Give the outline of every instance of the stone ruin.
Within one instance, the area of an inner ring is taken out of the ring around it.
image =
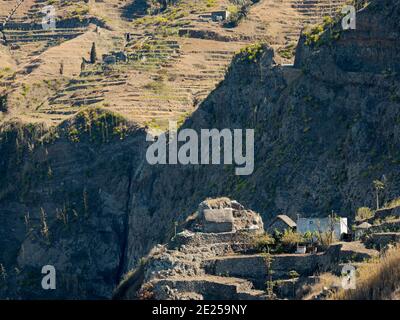
[[[275,254],[269,266],[266,264],[265,255],[259,252],[253,253],[255,236],[264,232],[263,221],[258,213],[244,208],[240,203],[226,198],[206,199],[199,206],[197,212],[187,219],[182,229],[167,244],[155,246],[135,271],[115,290],[114,299],[209,299],[242,300],[255,299],[259,300],[296,298],[305,294],[308,287],[319,281],[316,273],[332,272],[338,275],[341,271],[342,264],[351,261],[360,262],[378,255],[375,250],[366,249],[361,243],[340,243],[330,246],[326,252],[307,254]],[[276,297],[266,296],[265,285],[268,278],[279,283],[274,290]],[[290,275],[293,270],[300,276],[294,281]],[[273,270],[270,275],[268,270]]]
[[[187,219],[182,231],[175,235],[167,244],[154,247],[144,263],[125,285],[118,289],[116,297],[124,299],[148,298],[157,299],[214,299],[218,298],[231,299],[265,299],[265,291],[254,289],[252,282],[245,279],[239,279],[232,277],[225,277],[209,272],[207,266],[210,262],[219,257],[235,256],[247,250],[255,234],[264,232],[262,217],[256,212],[246,209],[238,202],[225,198],[208,199],[200,203],[197,212]]]
[[[208,233],[213,233],[234,232],[242,230],[257,232],[263,232],[264,228],[262,219],[260,215],[251,210],[247,210],[239,203],[237,201],[226,198],[218,198],[216,199],[209,199],[200,203],[194,225],[193,231]]]

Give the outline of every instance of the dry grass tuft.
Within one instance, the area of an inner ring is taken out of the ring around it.
[[[318,276],[318,282],[313,285],[308,285],[305,287],[303,287],[303,291],[306,292],[305,296],[301,299],[306,300],[312,300],[325,288],[329,288],[333,286],[337,286],[340,282],[340,277],[338,277],[330,273],[323,273]]]
[[[400,205],[400,198],[397,198],[393,200],[388,203],[384,206],[384,209],[392,209],[396,207],[399,207]]]
[[[379,260],[369,262],[360,267],[357,272],[357,287],[353,290],[342,290],[332,296],[332,299],[337,300],[385,300],[392,299],[394,293],[400,288],[400,245],[387,251],[384,257]]]

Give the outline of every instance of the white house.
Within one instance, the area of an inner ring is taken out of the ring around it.
[[[341,239],[341,236],[348,233],[348,229],[347,218],[342,218],[338,217],[338,218],[327,217],[325,218],[298,218],[297,223],[297,232],[304,234],[308,232],[326,232],[333,231],[337,239]]]
[[[211,12],[211,17],[212,21],[224,21],[228,20],[230,16],[230,12],[226,10],[222,11],[219,11]]]

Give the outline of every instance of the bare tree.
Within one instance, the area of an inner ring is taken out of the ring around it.
[[[379,180],[374,180],[373,183],[375,189],[376,199],[376,209],[378,210],[380,206],[379,203],[379,194],[381,190],[384,190],[385,186],[384,182],[383,182]]]

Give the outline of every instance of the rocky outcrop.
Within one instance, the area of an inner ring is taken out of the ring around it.
[[[151,247],[143,247],[141,239],[146,238],[146,225],[138,225],[133,214],[148,217],[147,224],[164,229],[166,224],[157,222],[170,220],[169,230],[173,229],[171,221],[186,219],[179,212],[191,213],[200,199],[211,196],[227,195],[258,212],[267,221],[280,212],[290,215],[319,216],[333,210],[344,216],[352,217],[357,208],[374,202],[372,181],[385,173],[388,183],[382,196],[387,199],[393,198],[400,193],[400,177],[397,170],[400,128],[396,120],[400,115],[396,95],[399,86],[398,75],[382,71],[392,67],[396,60],[392,58],[396,51],[382,51],[373,59],[380,59],[380,70],[371,60],[359,70],[342,68],[344,57],[352,58],[349,50],[341,46],[354,46],[355,52],[362,52],[351,61],[372,59],[365,55],[381,48],[381,38],[390,37],[387,33],[381,37],[382,30],[395,30],[389,35],[393,39],[397,37],[398,23],[395,6],[391,2],[379,1],[362,10],[358,16],[361,21],[357,30],[343,31],[340,38],[322,42],[319,46],[309,46],[304,41],[300,43],[295,68],[277,66],[274,62],[273,51],[265,47],[255,53],[254,61],[245,53],[237,55],[227,73],[226,78],[181,128],[205,128],[255,128],[255,169],[253,174],[247,177],[234,176],[233,170],[222,166],[177,166],[145,168],[140,180],[141,189],[133,195],[134,201],[129,228],[132,232],[129,242],[128,256],[136,260],[140,257],[136,253],[148,251]],[[148,202],[154,197],[163,199],[168,195],[168,201]],[[370,19],[384,23],[363,23]],[[171,181],[170,177],[182,177]]]
[[[171,299],[199,298],[210,299],[256,299],[264,297],[263,291],[254,290],[253,283],[241,277],[237,278],[231,276],[225,277],[210,271],[209,262],[211,258],[229,256],[245,251],[251,245],[253,236],[263,231],[263,224],[259,215],[252,211],[244,209],[242,205],[227,198],[205,200],[200,204],[197,212],[185,223],[183,231],[179,232],[164,246],[156,246],[148,257],[141,268],[130,274],[115,292],[115,298],[140,298]],[[225,230],[226,222],[226,212],[230,212],[232,225],[230,230]],[[221,218],[212,220],[213,230],[209,228],[210,221],[205,218],[211,210],[214,218]],[[141,279],[140,286],[129,278]],[[144,275],[138,278],[138,273]]]
[[[1,298],[83,298],[102,299],[109,298],[122,273],[127,235],[127,209],[132,191],[135,172],[133,165],[139,161],[145,140],[144,131],[138,130],[117,116],[100,111],[83,112],[77,117],[52,131],[41,126],[24,126],[18,123],[3,127],[0,136],[0,222],[0,261],[6,273],[0,291]],[[46,265],[53,265],[57,272],[57,290],[47,291],[41,288],[41,268]],[[121,139],[125,131],[128,137]]]
[[[350,261],[358,262],[378,256],[378,251],[367,249],[359,242],[349,243],[340,243],[330,246],[326,252],[307,254],[254,254],[254,246],[255,236],[263,232],[263,226],[259,215],[242,207],[238,202],[223,198],[205,201],[201,203],[198,210],[184,225],[184,229],[173,237],[167,244],[155,246],[138,268],[128,273],[114,293],[114,299],[254,299],[293,298],[300,297],[304,287],[317,283],[316,273],[333,272],[340,274],[343,264]],[[215,216],[220,215],[219,223],[225,227],[226,209],[231,209],[235,216],[234,231],[215,228],[212,233],[207,228],[208,221],[204,220],[203,214],[210,210],[214,210]],[[274,295],[266,295],[266,285],[268,281],[275,284]]]

